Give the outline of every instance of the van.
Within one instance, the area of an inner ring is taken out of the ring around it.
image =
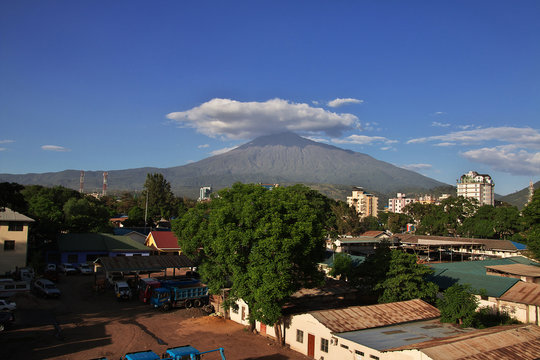
[[[114,287],[115,295],[118,301],[131,299],[132,293],[131,294],[131,289],[126,281],[116,281]]]

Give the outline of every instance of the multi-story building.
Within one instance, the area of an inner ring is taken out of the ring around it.
[[[402,213],[402,209],[407,205],[411,203],[417,202],[418,200],[414,198],[407,198],[405,194],[401,193],[397,193],[397,197],[395,198],[390,198],[389,200],[388,207],[388,211],[395,213]]]
[[[34,220],[24,215],[7,208],[0,207],[0,273],[4,274],[5,272],[14,271],[18,267],[26,267],[28,240],[29,226]]]
[[[199,195],[198,201],[202,201],[209,200],[212,192],[212,188],[210,187],[201,187],[200,190],[200,197]]]
[[[477,200],[480,205],[494,205],[494,183],[491,177],[486,174],[480,174],[475,171],[469,171],[468,173],[461,176],[457,183],[457,196],[462,196],[468,198],[473,198]]]
[[[347,198],[347,203],[350,207],[354,207],[359,217],[362,218],[370,216],[376,217],[378,213],[378,197],[371,194],[366,193],[362,187],[354,187],[352,191],[352,195]]]

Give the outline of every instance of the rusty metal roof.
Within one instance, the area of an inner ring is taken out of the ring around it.
[[[486,269],[493,270],[496,272],[510,274],[514,275],[536,277],[540,277],[540,268],[539,266],[520,264],[509,264],[507,265],[498,265],[486,266]]]
[[[499,326],[467,333],[459,335],[396,348],[389,350],[391,351],[411,349],[417,349],[434,360],[476,360],[509,359],[534,360],[539,358],[540,350],[540,327],[533,325],[518,325],[516,326]]]
[[[500,297],[501,300],[520,303],[533,305],[540,306],[540,285],[532,283],[524,282],[520,281],[512,287]]]
[[[158,271],[170,268],[186,268],[195,266],[193,262],[185,255],[179,255],[153,256],[128,256],[106,257],[102,257],[95,261],[103,267],[107,271],[117,271],[121,272],[134,271]]]
[[[333,332],[340,333],[386,326],[402,323],[423,320],[427,320],[439,317],[440,313],[438,309],[419,299],[406,301],[366,306],[356,306],[339,309],[310,312],[311,315]]]

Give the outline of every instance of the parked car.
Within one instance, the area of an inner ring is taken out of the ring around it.
[[[14,315],[12,312],[8,311],[0,311],[0,332],[4,330],[8,327],[12,325],[15,319],[14,320]]]
[[[117,300],[127,300],[131,299],[132,296],[131,289],[126,281],[116,281],[115,284],[114,289]]]
[[[86,263],[82,263],[77,266],[78,271],[82,274],[87,275],[92,274],[94,273],[93,268],[93,267]]]
[[[67,263],[61,263],[58,268],[60,272],[64,273],[66,275],[70,275],[79,273],[78,272],[78,271],[73,264]]]
[[[16,304],[17,303],[8,301],[9,300],[0,299],[0,310],[5,311],[14,311],[16,308]]]
[[[57,271],[57,267],[56,264],[52,263],[48,263],[45,267],[45,271]]]
[[[53,297],[58,298],[61,294],[60,290],[59,290],[53,282],[47,279],[42,278],[35,281],[33,291],[39,295],[46,297]]]

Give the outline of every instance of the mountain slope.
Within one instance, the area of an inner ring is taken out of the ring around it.
[[[529,187],[525,187],[525,188],[519,191],[497,198],[497,200],[503,201],[515,206],[519,209],[523,209],[523,208],[528,201],[529,193]],[[533,184],[534,189],[540,188],[540,181]]]
[[[214,156],[186,165],[164,169],[149,168],[109,171],[108,181],[110,190],[141,190],[148,172],[160,172],[171,184],[172,189],[178,194],[189,196],[198,193],[198,187],[210,185],[217,189],[229,186],[236,181],[248,183],[303,183],[349,185],[362,186],[368,191],[385,193],[429,190],[436,187],[448,185],[414,172],[397,167],[391,164],[377,160],[368,155],[309,140],[292,133],[282,133],[258,138],[226,153]],[[9,181],[24,184],[61,185],[75,189],[79,187],[79,171],[68,170],[58,173],[15,175],[0,174],[0,181]],[[85,175],[85,190],[101,189],[102,173],[87,171]]]

